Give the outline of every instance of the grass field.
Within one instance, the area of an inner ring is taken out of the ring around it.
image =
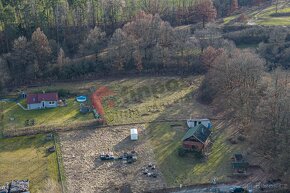
[[[108,124],[115,124],[139,122],[147,122],[157,119],[164,119],[187,118],[194,113],[188,103],[192,101],[193,94],[199,86],[202,80],[202,76],[195,76],[197,77],[179,78],[170,77],[142,78],[137,78],[109,81],[96,81],[76,83],[61,83],[48,86],[27,89],[28,92],[38,92],[43,90],[47,92],[57,90],[64,89],[75,95],[82,94],[88,95],[102,86],[106,86],[116,94],[112,96],[104,97],[103,104],[105,111],[105,117]],[[52,109],[36,110],[25,111],[15,103],[11,102],[5,103],[1,103],[4,115],[1,127],[6,129],[24,127],[26,119],[34,119],[37,125],[53,125],[78,122],[93,119],[93,114],[82,115],[79,111],[79,104],[74,101],[74,97],[67,100],[67,107],[60,107]],[[22,101],[23,106],[26,106],[24,101]],[[162,113],[166,110],[167,114]]]
[[[31,193],[42,192],[46,191],[43,189],[48,189],[47,184],[53,182],[58,188],[58,172],[56,155],[55,153],[49,154],[45,152],[47,148],[53,145],[53,141],[48,142],[45,140],[46,136],[44,135],[36,135],[38,136],[21,137],[6,139],[0,139],[0,185],[5,185],[3,184],[12,180],[20,180],[29,179],[30,181]]]
[[[48,124],[71,123],[77,121],[81,121],[91,119],[93,119],[93,115],[91,114],[84,115],[79,112],[79,104],[72,98],[67,100],[67,107],[60,107],[52,109],[31,110],[27,111],[18,106],[15,102],[7,102],[2,104],[4,109],[3,126],[6,129],[10,128],[25,127],[25,121],[29,119],[34,119],[36,125]],[[22,101],[23,106],[26,106],[25,102]],[[10,118],[14,118],[14,121],[10,120]]]
[[[231,170],[230,159],[233,154],[241,149],[242,145],[230,145],[227,140],[229,133],[220,132],[226,126],[222,123],[214,123],[214,128],[212,138],[213,145],[210,149],[208,157],[206,160],[201,160],[189,152],[186,157],[180,157],[178,154],[178,150],[181,146],[181,139],[185,133],[185,123],[177,123],[184,126],[176,127],[168,123],[164,123],[162,124],[152,124],[148,126],[149,134],[150,138],[149,139],[152,145],[155,154],[155,158],[169,186],[179,186],[179,184],[188,185],[193,184],[210,183],[215,176],[218,182],[228,182],[233,180],[227,176],[231,174]]]
[[[191,105],[187,104],[192,102],[193,95],[198,88],[202,79],[201,77],[192,77],[188,78],[157,78],[149,79],[147,78],[130,80],[126,80],[119,82],[112,82],[109,87],[117,94],[112,97],[108,97],[104,99],[105,116],[108,123],[117,124],[122,123],[145,122],[152,121],[158,119],[169,119],[188,118],[190,115],[195,113]],[[110,100],[115,104],[110,106]]]
[[[270,26],[289,26],[290,24],[290,17],[275,17],[270,14],[272,14],[276,12],[276,6],[274,5],[270,6],[269,6],[263,9],[259,9],[252,11],[247,11],[243,14],[246,14],[249,18],[249,20],[252,24]],[[278,13],[289,13],[290,11],[290,3],[285,1],[286,2],[281,1],[278,7]],[[239,15],[236,15],[232,16],[224,18],[224,24],[228,24],[235,19],[239,17]]]
[[[73,93],[82,94],[87,94],[91,93],[102,86],[108,87],[114,94],[103,99],[103,104],[105,111],[105,117],[109,124],[115,124],[139,122],[147,122],[170,119],[170,120],[185,119],[192,117],[198,117],[203,118],[212,116],[210,107],[201,104],[196,101],[196,92],[202,80],[202,76],[193,76],[188,78],[172,77],[164,77],[148,78],[144,77],[118,80],[108,80],[77,83],[62,83],[49,86],[35,88],[28,90],[31,92],[42,90],[66,89]],[[214,130],[212,138],[213,145],[210,150],[207,160],[202,161],[190,154],[185,157],[178,157],[178,150],[181,146],[181,140],[185,132],[185,123],[183,122],[172,123],[146,124],[145,134],[146,138],[143,142],[147,144],[154,153],[154,158],[168,186],[174,186],[206,183],[210,183],[213,177],[217,177],[219,182],[226,182],[231,180],[228,176],[230,173],[230,158],[235,151],[239,151],[242,146],[236,145],[230,145],[227,141],[229,133],[224,132],[225,124],[218,122],[214,123]],[[31,111],[24,111],[15,104],[4,104],[4,123],[5,127],[10,126],[21,127],[26,119],[32,118],[36,120],[37,124],[53,124],[74,122],[78,122],[91,119],[90,114],[88,117],[79,115],[77,103],[71,98],[68,102],[68,107],[63,107],[54,109]],[[13,143],[11,149],[7,149],[5,153],[10,155],[5,155],[0,152],[0,164],[6,161],[5,157],[21,154],[23,152],[29,151],[28,155],[32,157],[38,157],[35,161],[35,167],[42,165],[46,177],[56,179],[55,170],[51,171],[44,168],[50,168],[50,162],[45,159],[44,152],[46,144],[42,142],[43,136],[39,136],[34,139],[28,137],[12,139],[7,139],[7,143]],[[78,167],[83,167],[87,173],[87,164],[91,163],[93,168],[95,158],[97,154],[94,143],[99,143],[98,148],[102,149],[104,145],[105,137],[100,140],[92,140],[89,133],[92,131],[82,132],[76,131],[75,137],[71,139],[70,144],[76,148],[67,150],[72,157],[78,155],[77,150],[81,148],[88,148],[79,152],[89,153],[86,159],[85,164],[81,164],[83,157],[80,157],[81,163],[76,163]],[[41,174],[36,174],[31,177],[34,190],[38,189],[46,178],[40,176],[41,181],[33,180]],[[18,166],[20,173],[29,167],[27,162],[22,166]],[[70,160],[66,156],[64,162],[67,166],[71,166]],[[15,121],[11,123],[9,119],[10,116],[15,116]],[[106,136],[110,133],[104,129],[102,135]],[[82,144],[85,139],[89,140],[88,145]],[[112,139],[117,135],[119,136],[118,132],[113,132]],[[18,148],[14,148],[13,140],[15,141]],[[1,144],[5,144],[5,140],[1,140]],[[20,178],[22,174],[18,176],[12,178]],[[92,168],[92,173],[97,171]],[[122,140],[118,144],[124,144]],[[79,184],[73,184],[80,188]],[[3,182],[9,180],[4,178]],[[20,159],[17,156],[13,159]],[[94,176],[87,177],[94,179]],[[111,141],[106,142],[111,145]],[[17,152],[19,148],[22,152]],[[11,164],[14,162],[4,163]],[[32,140],[31,145],[29,140]]]

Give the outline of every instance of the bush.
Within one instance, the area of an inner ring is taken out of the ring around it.
[[[186,150],[181,147],[178,149],[178,155],[181,157],[185,157],[186,153]]]
[[[242,31],[237,31],[226,33],[224,36],[224,38],[229,39],[235,42],[237,45],[242,44],[257,44],[261,42],[265,42],[268,40],[270,32],[271,31],[270,28],[262,27],[258,26],[260,27],[253,27],[241,30]]]
[[[217,93],[217,89],[214,87],[205,79],[202,83],[202,85],[200,86],[198,98],[199,101],[206,104],[210,104],[213,100],[215,97]]]
[[[290,12],[281,12],[279,13],[273,13],[269,15],[272,17],[289,17],[290,16]]]
[[[60,98],[61,97],[65,97],[63,98],[70,96],[71,94],[69,90],[61,89],[57,91]]]
[[[246,137],[243,135],[239,135],[237,138],[238,140],[242,142],[246,140]]]

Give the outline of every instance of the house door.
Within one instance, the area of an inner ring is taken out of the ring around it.
[[[42,104],[42,108],[46,107],[45,106],[45,102],[43,100]]]

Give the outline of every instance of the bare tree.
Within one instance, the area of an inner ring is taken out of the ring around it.
[[[84,55],[90,54],[98,52],[105,40],[106,34],[106,33],[101,30],[101,29],[96,26],[94,29],[90,30],[90,31],[86,38],[80,46],[80,52],[83,56]]]
[[[224,51],[222,48],[216,49],[210,46],[208,48],[203,51],[200,57],[200,60],[205,70],[208,71],[211,67],[212,63],[213,64],[217,57],[221,55]]]
[[[152,14],[157,14],[162,15],[166,13],[168,9],[168,1],[164,0],[141,0],[141,9],[147,13]]]
[[[276,70],[276,71],[267,76],[268,87],[259,105],[256,113],[257,117],[255,120],[255,131],[252,132],[253,137],[252,142],[260,154],[265,156],[272,164],[270,170],[271,174],[280,177],[285,177],[285,179],[289,179],[289,165],[290,153],[289,149],[290,141],[290,134],[289,130],[290,124],[290,82],[289,80],[290,76],[289,72],[285,72],[280,70]],[[256,140],[258,136],[260,140]]]
[[[205,27],[205,23],[207,22],[211,22],[212,21],[216,18],[217,14],[216,8],[214,6],[212,0],[199,0],[194,7],[193,11],[194,13],[194,17],[202,21],[203,25],[203,29]]]
[[[263,69],[264,61],[257,55],[247,50],[239,51],[241,50],[234,50],[232,51],[225,51],[215,59],[205,79],[204,85],[207,85],[207,88],[202,88],[206,91],[213,94],[216,100],[220,107],[224,108],[232,116],[239,119],[246,127],[251,120],[256,107],[259,102],[259,95],[262,88],[261,85],[261,80]],[[202,96],[206,96],[206,93],[202,95]],[[223,100],[225,98],[228,100]]]
[[[32,47],[34,51],[39,65],[42,70],[44,69],[45,65],[49,59],[51,52],[52,51],[47,37],[44,33],[40,28],[37,28],[35,32],[33,32],[31,40],[32,44]]]
[[[238,4],[238,0],[232,0],[231,3],[230,13],[233,13],[238,10],[239,6]]]

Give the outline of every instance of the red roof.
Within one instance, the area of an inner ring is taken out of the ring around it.
[[[42,93],[44,94],[40,93],[42,94],[28,94],[27,99],[27,104],[32,104],[41,103],[43,101],[58,101],[59,97],[58,99],[58,93]]]

